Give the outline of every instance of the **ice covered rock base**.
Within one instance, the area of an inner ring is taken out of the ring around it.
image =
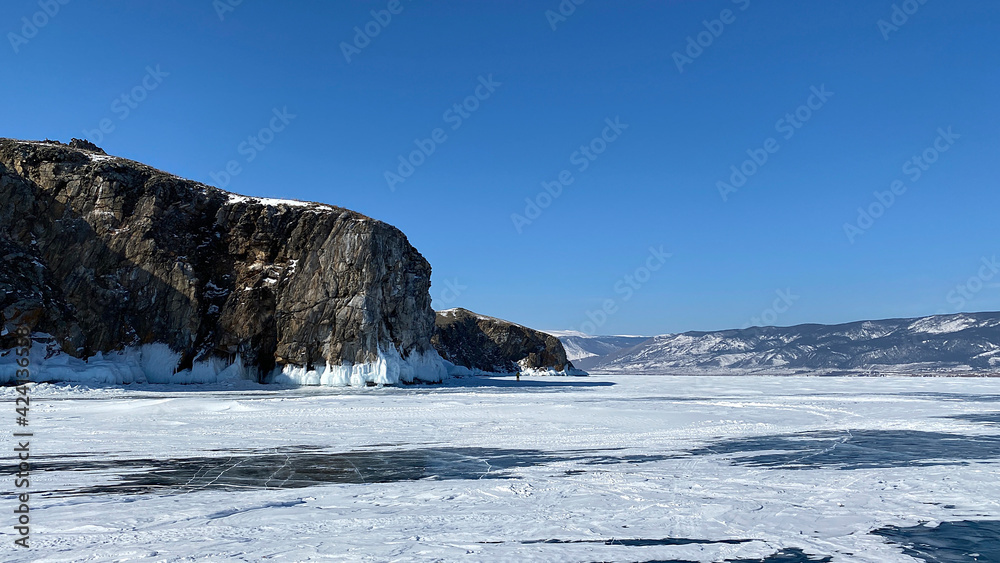
[[[554,368],[522,368],[518,371],[507,372],[503,371],[486,370],[457,365],[445,360],[444,363],[447,374],[452,377],[499,376],[508,376],[517,373],[524,376],[585,376],[589,375],[587,372],[570,367],[563,368],[561,371]]]
[[[389,385],[420,382],[431,383],[440,382],[448,376],[445,364],[436,352],[413,353],[404,359],[393,347],[387,352],[379,351],[378,358],[371,362],[355,364],[331,365],[310,371],[303,368],[288,366],[273,372],[267,382],[282,384],[336,386]]]
[[[416,352],[404,358],[392,347],[386,352],[380,351],[373,361],[354,364],[328,365],[312,370],[292,365],[280,366],[263,375],[237,355],[231,360],[215,357],[193,363],[189,369],[176,370],[182,354],[172,351],[166,344],[156,343],[126,348],[121,351],[96,354],[86,359],[77,358],[53,349],[51,336],[43,334],[32,338],[35,343],[28,357],[32,382],[60,382],[93,385],[158,384],[212,384],[244,381],[291,385],[355,386],[415,383],[438,383],[448,376],[447,364],[434,352]],[[0,351],[0,384],[11,384],[17,381],[17,370],[22,369],[16,362],[18,357],[13,350]]]

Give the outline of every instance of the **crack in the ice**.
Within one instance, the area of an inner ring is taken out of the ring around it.
[[[350,459],[345,457],[344,459],[353,467],[355,471],[361,479],[363,483],[367,484],[367,482],[364,477],[363,475],[358,468]]]
[[[824,449],[820,451],[811,453],[792,460],[786,463],[779,465],[778,468],[782,468],[794,465],[803,460],[829,453],[833,451],[838,446],[846,443],[852,439],[853,435],[849,429],[845,429],[847,436],[843,439],[836,442],[828,448]]]
[[[209,467],[202,467],[197,470],[188,481],[181,485],[172,489],[185,492],[179,494],[186,494],[196,489],[186,491],[183,490],[188,487],[191,483],[200,478],[203,474],[208,472]],[[228,462],[232,460],[234,456],[229,456],[226,461]]]
[[[285,453],[285,459],[284,463],[269,476],[262,486],[267,489],[270,482],[279,472],[290,464],[291,458],[289,454]],[[286,482],[290,479],[291,475],[290,475],[277,487],[280,488]],[[274,452],[276,455],[280,453],[276,447]]]
[[[481,461],[487,465],[487,467],[486,472],[479,477],[479,480],[481,480],[488,475],[492,469],[492,465],[489,463],[487,459],[483,458],[479,461]]]
[[[232,470],[246,462],[252,458],[244,458],[244,459],[229,467],[222,471],[210,482],[200,487],[200,489],[208,488],[218,481],[228,472]],[[195,488],[188,492],[193,492],[199,490],[199,488]],[[232,460],[232,456],[228,459]]]
[[[295,475],[295,471],[293,470],[291,471],[290,471],[288,476],[276,487],[279,489],[284,488],[284,487],[291,478]]]

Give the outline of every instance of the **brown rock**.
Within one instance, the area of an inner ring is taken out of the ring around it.
[[[56,337],[64,352],[79,357],[160,341],[183,355],[177,370],[213,356],[232,360],[237,353],[263,377],[281,365],[316,367],[373,361],[380,351],[396,350],[403,356],[430,351],[434,319],[429,293],[431,267],[396,228],[340,207],[300,202],[282,203],[235,196],[213,187],[185,180],[133,161],[104,155],[77,142],[74,146],[0,139],[0,290],[0,322],[11,328],[19,322]]]
[[[458,366],[495,373],[516,373],[527,370],[562,372],[572,375],[585,375],[575,368],[567,358],[562,343],[556,337],[504,320],[480,315],[461,308],[437,312],[435,334],[431,340],[441,357]]]

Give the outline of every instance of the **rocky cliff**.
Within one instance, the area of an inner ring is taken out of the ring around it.
[[[430,344],[435,318],[429,302],[430,265],[396,228],[346,209],[320,204],[244,197],[180,178],[139,163],[106,155],[89,143],[24,142],[0,138],[0,321],[4,335],[24,324],[49,343],[46,355],[63,354],[82,360],[107,361],[111,354],[144,368],[146,378],[210,381],[234,365],[249,378],[306,383],[350,383],[440,380],[444,367]],[[0,336],[0,349],[10,348],[9,336]]]
[[[465,309],[458,308],[437,312],[435,333],[432,340],[434,346],[442,358],[455,365],[473,371],[497,373],[521,373],[579,375],[586,374],[576,369],[567,358],[562,344],[558,338],[529,328],[496,318],[479,315]]]

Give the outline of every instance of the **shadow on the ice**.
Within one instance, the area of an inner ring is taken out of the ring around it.
[[[924,526],[900,527],[891,526],[875,530],[870,533],[881,536],[890,542],[902,546],[904,554],[930,562],[1000,562],[1000,521],[956,521],[940,523],[937,527]]]
[[[63,455],[54,460],[39,459],[33,466],[34,472],[90,472],[88,479],[110,480],[111,482],[75,489],[50,491],[53,496],[67,496],[105,494],[177,494],[200,490],[277,489],[298,488],[328,484],[363,484],[421,480],[486,479],[516,479],[508,470],[565,462],[577,462],[587,465],[634,464],[658,461],[672,457],[660,455],[615,455],[615,450],[576,450],[553,452],[525,449],[463,448],[434,448],[373,450],[333,453],[305,445],[264,450],[226,451],[224,455],[177,459],[128,459],[124,460],[84,459],[75,454]],[[17,472],[14,467],[0,467],[0,471]]]
[[[729,461],[735,465],[788,469],[811,469],[828,468],[850,470],[857,469],[966,464],[970,461],[1000,458],[1000,436],[979,436],[934,432],[899,430],[855,430],[851,431],[821,431],[723,440],[688,452],[695,456],[721,455],[732,456]]]
[[[956,393],[934,392],[908,392],[904,393],[898,393],[893,395],[931,399],[955,402],[1000,402],[1000,394],[978,394]]]
[[[614,538],[607,540],[600,539],[590,540],[563,540],[557,539],[520,541],[521,544],[570,544],[581,543],[602,544],[610,546],[635,547],[700,545],[721,544],[739,544],[757,541],[750,539],[731,539],[715,540],[684,538],[636,539]],[[745,559],[726,559],[723,563],[828,563],[832,561],[832,556],[811,556],[798,548],[785,548],[765,558]],[[654,560],[643,563],[698,563],[690,560]],[[478,543],[489,544],[506,543],[485,541]]]
[[[565,540],[561,539],[529,540],[518,542],[525,545],[536,544],[568,544],[585,543],[602,544],[612,546],[639,547],[660,546],[676,546],[696,544],[740,544],[755,541],[751,539],[731,539],[715,540],[683,538],[643,539],[614,538],[610,539]],[[479,542],[483,543],[505,543],[503,542]]]
[[[946,418],[969,421],[970,422],[993,426],[1000,426],[1000,413],[982,413],[980,414],[970,414],[950,416]]]
[[[615,402],[623,402],[627,403],[636,402],[663,402],[667,403],[674,402],[699,402],[733,400],[745,400],[745,397],[731,397],[718,395],[716,396],[650,396],[628,397],[599,398],[591,399],[581,399],[576,402],[597,402],[605,404]]]
[[[511,376],[464,376],[446,379],[442,385],[449,388],[455,387],[462,388],[507,388],[516,389],[520,388],[537,389],[584,388],[609,387],[614,386],[615,382],[603,381],[588,381],[585,376],[525,376],[518,380]]]
[[[727,559],[724,563],[829,563],[833,560],[831,556],[811,556],[799,548],[787,548],[779,551],[765,558],[743,559]],[[694,563],[686,561],[682,563]]]
[[[58,382],[52,384],[65,388],[84,387],[88,389],[105,389],[119,392],[123,390],[143,393],[130,395],[128,400],[156,400],[181,397],[188,393],[206,397],[214,394],[230,399],[258,399],[279,397],[285,400],[307,399],[320,395],[343,395],[376,392],[381,389],[392,389],[418,394],[439,394],[448,389],[464,389],[475,388],[516,392],[525,390],[558,391],[570,388],[597,388],[613,386],[617,383],[606,381],[588,381],[586,376],[525,376],[519,381],[512,376],[465,376],[449,378],[440,383],[425,383],[361,387],[343,386],[307,386],[276,384],[262,384],[246,381],[232,383],[194,384],[86,384]],[[82,396],[74,394],[47,398],[46,401],[109,401],[119,399],[118,395],[96,396]]]

